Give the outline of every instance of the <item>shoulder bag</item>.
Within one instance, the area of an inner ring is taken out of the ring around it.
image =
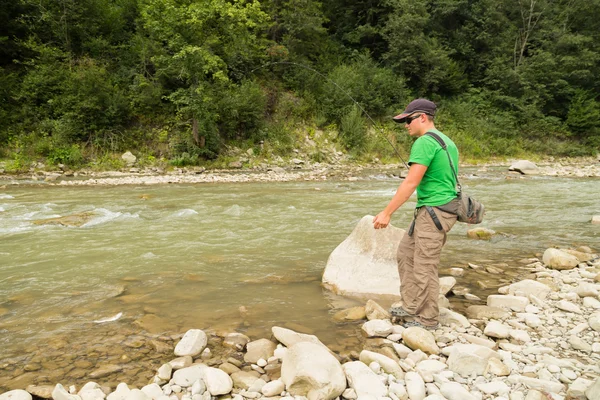
[[[458,192],[456,200],[458,204],[456,214],[458,218],[458,221],[470,224],[478,224],[482,222],[485,211],[484,205],[462,191],[462,187],[460,183],[450,155],[447,149],[447,146],[441,137],[437,134],[433,132],[426,132],[425,134],[430,136],[436,140],[447,154],[450,166],[457,183]]]

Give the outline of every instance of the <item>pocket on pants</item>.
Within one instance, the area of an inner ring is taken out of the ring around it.
[[[435,232],[422,231],[416,233],[416,246],[420,248],[424,252],[440,251],[444,243],[445,233],[439,231]]]

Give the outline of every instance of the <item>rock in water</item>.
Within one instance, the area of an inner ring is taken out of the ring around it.
[[[337,294],[356,296],[383,296],[400,297],[396,253],[399,243],[406,231],[389,225],[386,229],[375,230],[373,226],[373,217],[368,215],[361,219],[353,231],[330,255],[322,279],[323,285]]]
[[[179,343],[176,346],[174,351],[175,355],[180,356],[194,356],[199,354],[203,351],[207,344],[207,336],[202,330],[198,329],[189,329]]]
[[[535,174],[539,173],[537,165],[527,160],[519,160],[511,165],[509,168],[509,171],[514,171],[518,172],[522,174],[526,174],[531,175],[531,174]]]

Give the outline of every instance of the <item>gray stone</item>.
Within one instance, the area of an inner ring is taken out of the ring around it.
[[[287,347],[290,347],[297,343],[302,342],[310,342],[321,346],[328,350],[327,346],[322,343],[315,335],[304,334],[296,332],[292,330],[276,326],[271,329],[274,336],[278,341]]]
[[[543,301],[546,297],[552,290],[549,286],[537,281],[529,279],[525,279],[525,280],[511,284],[508,289],[508,294],[512,295],[516,295],[516,293],[523,293],[525,296],[534,295]]]
[[[281,380],[285,384],[287,392],[295,396],[305,396],[310,400],[328,400],[333,399],[341,395],[346,388],[346,378],[342,367],[337,359],[333,355],[320,345],[308,342],[299,342],[289,348],[282,361],[281,374]]]
[[[353,296],[377,296],[384,295],[400,297],[399,288],[400,284],[397,266],[397,246],[406,231],[389,225],[384,229],[374,229],[372,216],[367,215],[361,219],[353,231],[330,255],[322,279],[323,285],[337,294]]]
[[[445,398],[449,400],[479,400],[475,396],[471,395],[460,383],[452,382],[446,382],[441,385],[440,391]]]
[[[600,400],[600,378],[599,378],[585,391],[585,395],[586,395],[588,400]]]
[[[213,396],[223,395],[232,391],[233,385],[232,378],[223,371],[217,368],[208,367],[203,370],[203,380],[206,386],[206,390]]]
[[[31,394],[24,390],[16,389],[17,390],[13,390],[0,394],[0,400],[32,400],[32,398]]]
[[[359,360],[369,366],[373,362],[377,362],[381,367],[386,374],[391,374],[398,379],[404,379],[404,373],[397,362],[390,358],[382,354],[381,354],[366,350],[364,350],[360,353]]]
[[[386,337],[390,335],[393,331],[393,327],[392,323],[388,320],[370,320],[363,324],[361,328],[364,333],[369,337]]]
[[[559,249],[549,248],[544,252],[543,257],[543,261],[546,266],[553,269],[560,270],[567,270],[575,268],[579,263],[578,259],[574,256]]]
[[[255,364],[260,358],[267,359],[273,355],[277,345],[273,342],[267,339],[261,339],[250,342],[246,345],[247,352],[244,356],[244,361]]]
[[[539,169],[538,169],[537,165],[530,161],[526,160],[519,160],[513,163],[512,163],[508,170],[518,172],[522,174],[533,175],[539,173]]]
[[[409,327],[403,331],[402,336],[405,343],[408,347],[414,350],[419,349],[426,353],[431,354],[439,354],[440,350],[436,343],[435,338],[431,332],[425,329],[417,327]]]
[[[204,371],[209,367],[203,364],[195,364],[189,367],[180,369],[175,371],[172,377],[174,385],[175,384],[182,387],[190,387],[196,381],[204,377]]]
[[[376,302],[370,299],[369,299],[365,306],[365,313],[368,320],[381,319],[390,319],[390,315],[389,312]]]
[[[198,329],[189,329],[179,343],[176,346],[174,351],[175,355],[180,356],[195,356],[199,354],[203,351],[207,344],[207,336],[202,330]]]
[[[496,352],[486,347],[472,344],[458,344],[452,346],[450,355],[447,362],[450,370],[464,377],[468,377],[472,374],[483,375],[487,368],[488,362],[491,358],[501,359],[500,355]]]
[[[466,311],[467,317],[471,319],[503,319],[509,316],[509,312],[501,308],[496,307],[492,307],[481,305],[474,305],[468,307]]]
[[[354,389],[359,399],[363,396],[374,396],[377,398],[382,397],[387,395],[388,391],[386,387],[376,374],[367,366],[363,363],[359,361],[344,363],[342,367],[348,382],[348,386],[353,389]]]
[[[121,158],[126,162],[128,166],[130,166],[134,165],[137,159],[138,158],[129,151],[128,151],[123,154],[122,154]]]

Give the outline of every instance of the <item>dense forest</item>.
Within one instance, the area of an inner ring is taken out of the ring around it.
[[[600,0],[126,0],[0,0],[0,155],[9,170],[27,169],[35,160],[50,164],[119,166],[121,152],[131,150],[143,164],[161,160],[172,165],[192,165],[226,157],[230,148],[253,149],[265,158],[288,155],[304,141],[313,141],[313,161],[326,161],[326,146],[345,148],[352,157],[394,157],[383,135],[407,152],[411,144],[402,127],[389,120],[414,97],[428,97],[440,105],[436,124],[456,140],[464,157],[481,158],[536,154],[571,156],[595,154],[600,147]]]

